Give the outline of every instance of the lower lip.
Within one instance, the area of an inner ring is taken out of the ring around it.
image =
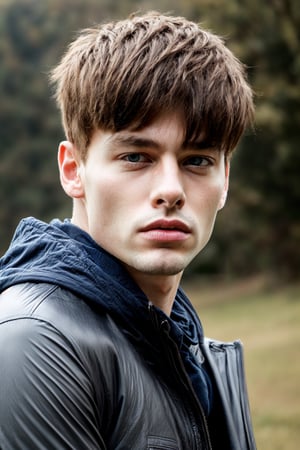
[[[148,240],[154,241],[165,242],[173,242],[182,241],[186,240],[189,236],[189,233],[184,232],[179,230],[171,229],[170,230],[164,229],[152,229],[154,230],[150,230],[142,232],[143,237]]]

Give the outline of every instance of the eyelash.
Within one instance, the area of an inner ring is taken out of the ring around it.
[[[134,152],[127,154],[121,158],[128,162],[132,164],[144,163],[145,162],[149,162],[152,160],[148,157],[147,157],[141,153],[137,152]],[[134,157],[138,156],[143,158],[143,161],[140,160],[140,159],[137,161],[131,161],[130,162],[129,157],[131,157],[134,156]]]
[[[184,159],[183,162],[183,166],[188,166],[190,165],[194,167],[208,167],[213,165],[213,162],[212,158],[205,156],[198,155],[196,156],[190,156]],[[146,155],[142,153],[136,152],[132,152],[123,156],[122,159],[130,164],[134,165],[141,164],[149,163],[151,162],[151,158]],[[190,161],[193,160],[198,160],[198,164],[191,164]],[[140,159],[136,160],[130,160],[131,156],[134,159],[138,157]]]
[[[185,159],[184,165],[192,165],[198,167],[208,167],[213,165],[213,162],[211,158],[203,156],[192,156]],[[193,160],[198,160],[202,163],[205,162],[205,164],[187,164],[188,161],[195,159]]]

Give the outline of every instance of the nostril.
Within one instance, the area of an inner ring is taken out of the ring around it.
[[[167,196],[166,194],[165,198],[162,194],[162,196],[159,196],[156,198],[154,203],[156,207],[163,206],[167,208],[181,208],[184,204],[185,200],[184,199],[184,195],[180,195],[174,196],[176,195],[171,196]]]

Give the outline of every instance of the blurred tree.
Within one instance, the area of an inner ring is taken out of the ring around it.
[[[21,217],[32,214],[47,221],[54,216],[62,217],[70,215],[71,204],[59,187],[55,156],[57,145],[63,136],[59,117],[48,84],[47,75],[51,67],[56,64],[65,48],[78,29],[116,17],[123,17],[136,10],[158,9],[184,15],[225,36],[230,47],[248,65],[250,81],[256,91],[257,113],[256,133],[245,136],[232,162],[232,181],[227,207],[220,213],[213,240],[192,266],[191,272],[225,273],[238,275],[271,270],[276,276],[297,277],[300,265],[300,216],[299,209],[300,187],[298,172],[300,165],[299,139],[300,121],[300,11],[295,0],[201,0],[178,0],[175,7],[173,0],[126,0],[119,2],[108,0],[19,0],[0,0],[0,96],[0,149],[1,153],[0,174],[0,254],[7,246],[13,230]]]
[[[58,60],[64,50],[67,43],[71,40],[78,29],[99,21],[110,14],[109,2],[102,2],[100,9],[96,0],[85,3],[78,0],[67,0],[63,2],[55,0],[15,0],[0,4],[0,55],[2,63],[0,70],[0,92],[1,98],[0,113],[1,153],[0,176],[0,199],[2,207],[0,211],[0,249],[2,253],[7,246],[11,233],[20,218],[29,215],[35,215],[48,221],[53,215],[65,216],[70,214],[70,204],[65,198],[59,185],[56,164],[56,146],[63,136],[60,122],[60,118],[52,99],[48,83],[48,72]]]
[[[241,151],[237,153],[233,163],[234,170],[232,192],[233,201],[240,205],[240,219],[234,227],[247,248],[242,262],[240,254],[231,260],[235,270],[240,267],[243,271],[269,269],[275,274],[285,279],[298,277],[300,265],[300,184],[298,175],[300,164],[299,142],[300,130],[300,11],[295,0],[271,0],[262,3],[257,1],[244,0],[236,3],[237,7],[228,13],[225,19],[227,31],[234,43],[235,50],[250,67],[250,77],[257,94],[257,131],[255,136],[244,138]]]

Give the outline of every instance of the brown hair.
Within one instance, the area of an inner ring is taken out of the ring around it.
[[[226,46],[221,38],[209,32],[202,30],[198,25],[183,18],[163,15],[156,12],[151,12],[141,16],[133,16],[123,21],[113,22],[91,29],[83,30],[75,41],[69,47],[67,52],[58,66],[52,71],[51,80],[57,85],[56,98],[62,113],[63,123],[67,139],[74,143],[84,159],[93,133],[99,128],[114,132],[129,128],[139,129],[148,124],[159,114],[177,109],[183,113],[186,138],[186,142],[197,138],[202,132],[209,143],[229,153],[234,149],[245,129],[253,121],[253,105],[252,92],[246,80],[244,67]]]

